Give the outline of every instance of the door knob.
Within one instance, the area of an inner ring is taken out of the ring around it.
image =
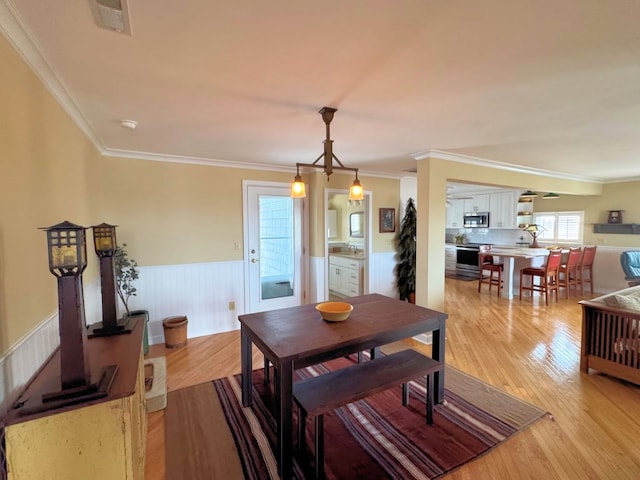
[[[254,258],[252,258],[251,261],[251,263],[254,263],[258,262],[258,259]]]

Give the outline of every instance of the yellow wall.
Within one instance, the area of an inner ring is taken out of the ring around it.
[[[141,265],[156,265],[239,260],[243,258],[242,199],[242,180],[291,182],[294,168],[288,173],[182,164],[102,156],[74,123],[4,38],[0,35],[0,122],[4,127],[0,131],[0,215],[0,354],[5,352],[57,309],[56,278],[48,272],[45,233],[37,229],[67,220],[85,226],[106,222],[118,225],[118,243],[127,243],[129,255]],[[309,184],[307,203],[309,214],[310,255],[324,256],[324,188],[349,188],[352,176],[334,174],[329,182],[319,171],[305,176]],[[399,204],[399,180],[362,177],[366,190],[374,192],[374,212],[380,206],[391,206]],[[97,279],[97,260],[93,252],[93,243],[90,239],[87,246],[89,264],[84,277],[86,283]],[[393,248],[385,242],[391,234],[373,234],[373,251],[388,251]],[[372,229],[377,232],[377,215]]]
[[[611,183],[602,185],[602,196],[563,195],[553,200],[535,199],[534,210],[538,212],[584,211],[584,221],[585,225],[583,243],[595,245],[607,245],[640,248],[640,235],[618,234],[593,234],[593,223],[608,223],[608,210],[623,210],[623,222],[640,224],[640,202],[638,197],[640,192],[640,181]]]
[[[99,205],[98,220],[118,225],[117,233],[118,243],[127,243],[129,256],[137,260],[140,265],[160,265],[239,260],[243,259],[243,227],[242,179],[290,183],[292,176],[287,173],[251,170],[106,157],[99,159],[99,181],[96,186],[95,202]],[[239,249],[234,248],[235,243],[240,245]]]
[[[92,177],[90,167],[97,154],[94,148],[5,39],[0,35],[0,154],[0,331],[0,353],[4,351],[50,314],[57,309],[57,283],[55,277],[49,273],[45,233],[37,228],[51,226],[65,220],[88,226],[92,219],[90,197],[87,192]],[[94,265],[89,265],[85,277],[94,278],[97,270]]]

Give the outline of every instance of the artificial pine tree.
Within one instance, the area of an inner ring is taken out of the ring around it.
[[[398,289],[400,300],[405,300],[414,301],[415,297],[416,265],[416,238],[417,214],[413,199],[409,198],[406,206],[405,211],[398,234],[396,238],[399,261],[394,270],[396,275],[396,284]]]

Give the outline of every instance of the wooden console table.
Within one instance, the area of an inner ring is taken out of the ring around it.
[[[8,413],[6,432],[7,467],[9,480],[32,480],[36,479],[59,480],[81,479],[104,480],[143,480],[147,425],[142,347],[143,321],[137,321],[132,333],[110,337],[92,337],[87,344],[91,368],[115,364],[119,368],[107,397],[50,410],[24,414],[20,408],[13,408]],[[58,350],[32,380],[18,400],[18,404],[23,401],[27,405],[54,386],[60,374],[60,359]]]

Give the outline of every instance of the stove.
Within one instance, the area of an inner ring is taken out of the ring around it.
[[[479,273],[479,250],[482,245],[492,245],[485,243],[469,243],[461,245],[457,245],[456,258],[456,274],[458,275],[474,277],[478,277]]]

